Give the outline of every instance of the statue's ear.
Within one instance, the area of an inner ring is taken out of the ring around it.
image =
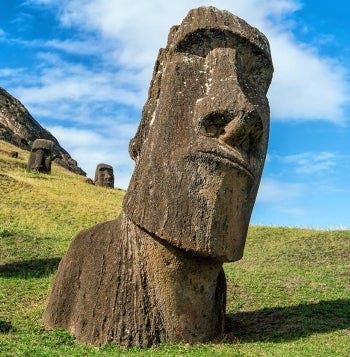
[[[129,147],[129,153],[131,157],[136,162],[141,152],[144,141],[146,140],[149,132],[150,126],[151,121],[153,121],[155,117],[157,106],[158,101],[160,94],[162,76],[168,50],[166,49],[160,49],[158,55],[154,68],[152,79],[148,94],[148,98],[146,103],[143,108],[142,114],[142,118],[134,138],[130,140]]]
[[[139,156],[140,148],[137,147],[137,142],[136,135],[134,138],[130,140],[129,144],[129,148],[128,150],[131,158],[135,161],[136,161],[138,156]]]

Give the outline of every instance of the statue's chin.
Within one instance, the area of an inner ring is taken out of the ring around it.
[[[150,178],[147,185],[139,184],[137,168],[124,202],[124,211],[131,220],[140,227],[174,246],[200,256],[210,257],[222,261],[235,261],[242,257],[251,212],[255,196],[252,178],[238,167],[227,165],[218,161],[197,159],[187,157],[184,161],[170,162],[166,165],[167,170],[158,169],[147,172],[142,171],[142,175],[146,175]]]
[[[255,197],[253,190],[253,183],[251,175],[247,174],[241,167],[218,161],[203,161],[197,167],[197,173],[198,177],[193,177],[192,181],[189,185],[191,208],[188,215],[191,217],[191,231],[195,233],[196,241],[198,252],[223,261],[235,261],[242,257],[252,208]]]

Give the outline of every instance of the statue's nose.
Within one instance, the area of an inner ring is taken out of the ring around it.
[[[104,179],[108,181],[112,180],[112,176],[113,177],[111,172],[107,171],[105,171],[104,175]]]
[[[206,66],[207,76],[206,89],[204,97],[198,100],[195,109],[195,115],[199,128],[201,134],[218,140],[234,147],[238,146],[254,133],[254,135],[260,135],[262,129],[261,120],[255,108],[245,93],[242,87],[242,81],[244,81],[244,75],[243,71],[236,56],[236,50],[232,48],[216,48],[209,53],[206,59]]]

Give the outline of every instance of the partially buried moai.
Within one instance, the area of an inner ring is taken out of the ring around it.
[[[94,181],[90,178],[86,178],[85,177],[84,182],[90,185],[94,185]]]
[[[123,203],[122,211],[116,220],[100,224],[77,235],[60,264],[44,317],[46,329],[58,326],[66,328],[80,340],[98,345],[112,342],[124,346],[136,345],[147,346],[165,341],[202,342],[220,338],[224,330],[226,294],[226,283],[222,264],[242,258],[250,216],[258,188],[266,153],[269,128],[269,107],[266,95],[272,76],[273,69],[268,42],[264,35],[241,19],[227,12],[211,7],[203,7],[190,11],[181,24],[171,29],[167,47],[160,50],[140,125],[129,149],[136,166]]]
[[[105,187],[114,188],[114,178],[113,167],[107,164],[101,163],[99,164],[98,164],[96,168],[95,175],[94,184],[98,186],[101,186]]]
[[[27,171],[36,171],[44,173],[51,173],[51,163],[53,158],[52,154],[53,146],[53,142],[49,140],[41,139],[36,139],[32,145],[31,150],[28,161],[27,167]]]

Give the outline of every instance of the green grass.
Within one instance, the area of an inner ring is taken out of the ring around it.
[[[178,356],[350,356],[350,231],[320,231],[304,229],[257,227],[250,227],[244,258],[239,262],[224,265],[228,283],[228,313],[229,329],[223,342],[191,346],[182,344],[173,345],[165,344],[148,349],[120,349],[114,346],[98,348],[79,343],[65,331],[59,329],[48,332],[44,331],[41,319],[54,275],[59,261],[76,233],[97,223],[116,217],[120,209],[124,191],[96,187],[86,184],[83,178],[54,165],[51,175],[25,173],[27,153],[0,141],[0,149],[21,151],[18,160],[0,154],[0,356],[7,356]]]

